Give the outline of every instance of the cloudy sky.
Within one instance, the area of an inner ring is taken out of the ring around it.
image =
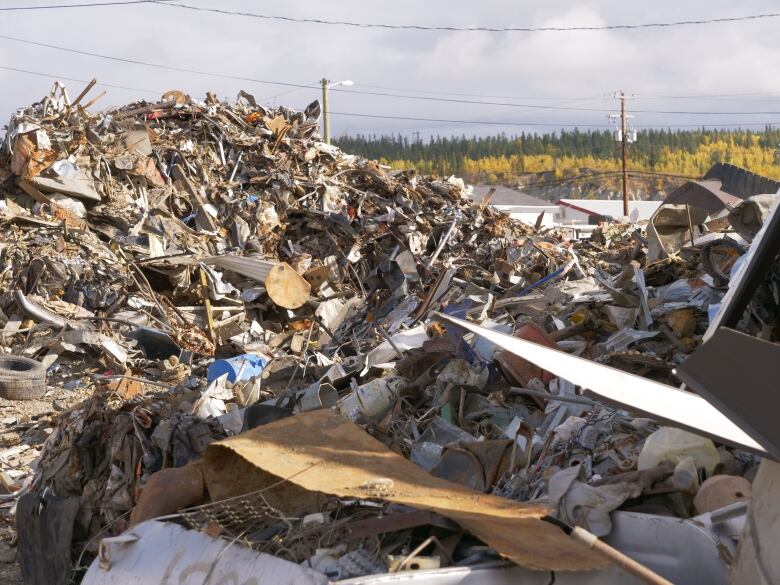
[[[110,88],[95,110],[141,99],[155,100],[166,90],[179,89],[199,98],[208,90],[233,99],[241,88],[266,102],[301,108],[320,95],[317,87],[299,88],[219,77],[212,74],[315,86],[321,78],[354,80],[355,86],[332,92],[333,133],[478,134],[547,131],[563,127],[609,127],[608,112],[617,106],[613,93],[621,89],[636,96],[630,103],[636,126],[780,124],[780,18],[682,27],[586,32],[450,32],[361,28],[275,21],[197,11],[151,3],[120,6],[0,12],[0,34],[34,42],[205,73],[186,73],[99,58],[0,38],[0,120],[5,121],[14,109],[40,99],[49,89],[54,77],[100,81],[133,89]],[[657,0],[653,2],[606,0],[395,0],[391,2],[290,0],[175,0],[181,4],[272,15],[372,23],[470,27],[596,26],[720,18],[778,12],[778,2],[769,0]],[[96,0],[0,0],[0,9],[19,6],[92,2]],[[444,119],[445,123],[352,116],[343,114]],[[713,115],[654,113],[640,110],[728,112]],[[79,92],[84,83],[64,81],[72,97]],[[463,101],[499,102],[514,105],[474,104]],[[365,95],[356,91],[396,94],[391,96]]]

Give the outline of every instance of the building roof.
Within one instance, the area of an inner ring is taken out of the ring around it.
[[[532,196],[517,190],[502,186],[480,185],[474,185],[471,197],[475,202],[481,202],[491,188],[495,188],[496,191],[491,200],[491,205],[502,206],[511,206],[556,207],[555,203],[538,198]]]
[[[558,201],[559,205],[577,210],[588,215],[595,216],[609,216],[613,218],[623,217],[623,203],[622,199],[601,200],[591,199],[562,199]],[[663,203],[659,201],[633,200],[629,200],[628,204],[629,212],[629,216],[633,215],[635,209],[638,213],[637,220],[648,220],[659,206]]]

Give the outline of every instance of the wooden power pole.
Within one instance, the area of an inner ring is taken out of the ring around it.
[[[628,172],[627,168],[628,156],[628,144],[633,141],[633,130],[628,127],[628,119],[634,117],[626,113],[626,101],[628,98],[622,89],[615,97],[620,98],[620,114],[610,114],[609,119],[619,123],[617,131],[619,134],[619,139],[621,143],[622,173],[622,184],[623,212],[624,216],[629,216],[628,195]]]
[[[626,112],[625,103],[626,98],[622,89],[620,93],[621,111],[621,139],[622,161],[622,183],[623,205],[623,215],[627,217],[629,214],[628,208],[627,169],[628,133]]]

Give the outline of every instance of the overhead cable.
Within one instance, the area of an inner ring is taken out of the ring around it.
[[[98,2],[86,3],[64,4],[38,5],[31,5],[7,7],[0,7],[0,12],[15,11],[33,11],[38,10],[61,9],[80,8],[117,6],[143,4],[155,4],[160,3],[154,0],[122,0],[115,2]]]
[[[123,57],[119,57],[26,39],[0,33],[0,38],[15,42],[108,60],[160,69],[261,84],[273,85],[298,88],[319,89],[319,85],[295,83],[262,79],[160,64]],[[402,99],[477,105],[500,106],[539,110],[577,111],[607,113],[611,109],[555,105],[530,104],[509,102],[468,100],[456,98],[441,98],[426,96],[413,96],[382,92],[377,92],[358,90],[347,90],[334,88],[329,91],[350,94],[380,96]],[[652,110],[633,110],[634,112],[659,114],[680,115],[780,115],[780,111],[692,111]]]
[[[241,11],[234,11],[218,8],[198,6],[174,2],[154,0],[161,5],[195,11],[295,23],[304,23],[322,25],[404,30],[455,32],[485,32],[494,33],[517,32],[564,32],[645,29],[714,24],[718,23],[752,21],[779,17],[780,13],[767,13],[741,16],[659,22],[589,26],[580,25],[570,26],[540,26],[493,27],[479,26],[467,27],[448,25],[432,25],[371,23],[273,15]]]

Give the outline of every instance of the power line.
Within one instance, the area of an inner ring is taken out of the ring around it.
[[[123,0],[125,1],[109,2],[81,3],[77,4],[36,5],[30,6],[0,7],[0,11],[27,11],[52,9],[75,8],[100,7],[125,5],[146,4],[150,4],[159,3],[154,0]]]
[[[577,127],[606,128],[610,126],[606,124],[566,124],[535,122],[488,121],[432,118],[370,114],[366,114],[346,112],[331,112],[332,115],[381,119],[431,122],[440,122],[458,124],[491,125],[504,126],[540,126]]]
[[[633,112],[643,113],[662,114],[687,115],[771,115],[780,114],[780,111],[776,110],[770,111],[692,111],[654,110],[632,109]]]
[[[780,17],[780,13],[768,13],[720,18],[663,22],[593,26],[551,27],[466,27],[448,26],[402,25],[379,23],[361,23],[357,22],[270,15],[197,6],[171,2],[167,0],[122,0],[114,2],[94,2],[88,3],[1,7],[0,11],[25,11],[57,9],[99,7],[142,4],[154,4],[202,12],[207,12],[225,15],[240,16],[266,20],[275,20],[293,23],[306,23],[324,25],[346,26],[362,28],[400,29],[409,30],[457,32],[563,32],[586,31],[622,30],[653,28],[663,28],[731,22],[741,22]]]
[[[547,110],[584,111],[605,113],[611,110],[600,108],[595,108],[573,107],[550,105],[530,104],[524,104],[509,102],[483,101],[477,100],[468,100],[456,98],[441,98],[426,96],[417,96],[383,92],[377,92],[358,90],[333,89],[332,91],[347,94],[352,94],[378,96],[423,101],[430,101],[463,104],[482,105],[526,108],[530,109]],[[571,99],[576,102],[576,97]]]
[[[583,124],[552,122],[528,122],[485,120],[469,120],[403,116],[355,113],[351,112],[331,112],[332,115],[366,118],[423,122],[433,122],[451,124],[523,127],[529,126],[567,128],[610,128],[610,124]],[[670,129],[675,128],[716,128],[750,126],[771,126],[780,125],[780,121],[759,122],[743,122],[728,124],[705,125],[699,124],[665,125],[641,125],[637,128],[649,129],[654,128]],[[6,66],[0,66],[0,69],[32,75],[83,83],[88,83],[88,80]],[[97,83],[104,87],[157,95],[161,95],[164,92],[153,90],[106,83]],[[296,87],[309,88],[311,86],[297,85]]]
[[[0,69],[32,75],[81,83],[89,83],[90,80],[69,77],[44,73],[18,68],[6,66],[0,66]],[[103,87],[131,91],[156,95],[161,96],[164,92],[159,90],[143,89],[126,86],[103,83],[100,82],[95,85]]]
[[[608,171],[604,171],[580,174],[573,177],[566,178],[545,180],[521,184],[522,189],[530,187],[537,187],[558,186],[569,183],[587,180],[600,177],[617,176],[622,174],[622,170],[612,170]],[[699,178],[692,176],[650,171],[633,171],[629,170],[627,175],[640,177],[647,176],[657,176],[672,179],[689,180]],[[542,171],[545,172],[553,172],[551,171]]]
[[[0,34],[0,38],[12,41],[91,57],[154,68],[255,83],[298,88],[319,89],[314,85],[310,85],[261,79],[159,64],[122,57],[113,56],[15,37],[10,35]],[[578,111],[609,113],[610,109],[534,104],[524,104],[508,102],[469,100],[454,98],[439,98],[427,96],[413,96],[382,92],[336,89],[330,91],[349,94],[377,96],[426,101],[465,104],[499,106],[543,110]],[[754,111],[732,112],[698,111],[646,110],[635,110],[636,112],[675,115],[771,115],[780,114],[780,111]],[[160,0],[147,0],[156,3]]]
[[[318,86],[266,80],[166,65],[122,57],[113,56],[46,43],[15,37],[10,35],[0,34],[0,38],[12,41],[91,57],[166,70],[223,78],[242,81],[288,87],[318,89]],[[330,91],[353,94],[389,97],[427,101],[436,101],[467,104],[504,106],[534,109],[544,109],[574,111],[587,111],[606,112],[610,110],[587,108],[569,108],[558,106],[547,106],[535,104],[519,104],[508,102],[490,102],[458,99],[452,98],[437,98],[422,96],[410,96],[381,92],[373,92],[358,90],[340,90],[335,88]]]
[[[605,94],[597,96],[578,97],[574,96],[536,96],[528,95],[524,96],[479,94],[450,91],[442,91],[402,88],[367,84],[360,82],[360,88],[376,89],[416,94],[441,95],[449,96],[500,99],[546,101],[605,101],[612,100],[614,96]],[[731,101],[767,101],[773,97],[780,95],[780,91],[775,92],[747,92],[728,94],[702,94],[680,95],[670,95],[640,92],[641,95],[632,96],[632,99],[652,101],[683,99],[698,99],[702,100],[715,99],[727,99]],[[737,99],[754,97],[759,99]],[[764,100],[759,96],[767,96]]]
[[[317,86],[313,86],[245,77],[219,73],[215,72],[211,72],[147,62],[128,58],[111,56],[67,47],[19,38],[4,34],[0,34],[0,38],[16,42],[58,50],[70,53],[93,57],[113,61],[156,68],[160,69],[227,79],[263,84],[291,87],[317,89]]]
[[[611,96],[590,96],[586,97],[566,96],[523,96],[493,95],[466,93],[403,88],[380,86],[367,84],[360,82],[360,87],[409,93],[440,95],[464,97],[492,98],[499,99],[513,99],[518,100],[522,99],[544,101],[605,101],[611,99]]]
[[[257,79],[214,72],[211,72],[147,62],[129,58],[113,56],[46,43],[15,37],[10,35],[0,34],[0,38],[12,41],[91,57],[166,70],[209,76],[256,83],[301,88],[319,89],[317,86]],[[457,98],[436,98],[424,96],[408,96],[383,92],[373,92],[358,90],[340,90],[335,88],[330,91],[353,94],[389,97],[427,101],[437,101],[453,103],[518,107],[533,109],[542,109],[576,111],[587,111],[606,112],[610,110],[589,108],[568,108],[560,106],[547,106],[535,104],[519,104],[508,102],[492,102],[456,99]]]
[[[382,92],[372,92],[357,90],[335,90],[341,93],[380,96],[416,100],[478,105],[485,105],[547,110],[578,111],[608,113],[613,110],[601,108],[578,107],[557,105],[523,104],[508,102],[485,101],[469,100],[454,98],[442,98],[423,96],[411,96]],[[769,111],[706,111],[684,110],[658,110],[636,109],[632,111],[643,113],[678,115],[771,115],[780,114],[779,110]]]
[[[600,128],[609,127],[605,124],[583,125],[549,123],[531,122],[527,123],[494,121],[475,121],[438,119],[375,115],[340,112],[331,112],[335,115],[403,120],[474,124],[499,125],[530,126],[580,127],[589,127]],[[55,79],[60,79],[77,82],[86,83],[89,81],[81,79],[47,73],[38,72],[25,69],[6,66],[0,66],[0,69]],[[128,90],[159,95],[163,93],[151,90],[115,85],[100,83],[106,87],[112,87],[118,89]],[[300,85],[296,85],[295,88],[308,88],[311,86]],[[1,34],[0,38],[5,38]]]
[[[685,94],[681,95],[675,94],[659,94],[651,92],[649,93],[643,92],[645,95],[634,96],[634,99],[690,99],[713,98],[751,97],[760,96],[775,96],[780,94],[780,91],[764,91],[762,92],[747,92],[733,93],[711,94]]]
[[[262,14],[195,6],[173,2],[165,2],[154,0],[158,4],[195,11],[247,17],[266,20],[274,20],[295,23],[305,23],[325,25],[404,30],[459,32],[558,32],[620,30],[671,27],[757,20],[780,17],[780,13],[770,13],[732,17],[727,17],[708,19],[650,23],[606,25],[600,26],[544,27],[476,27],[434,26],[403,24],[363,23],[348,21],[330,20],[314,18],[304,18]]]
[[[414,117],[387,115],[354,113],[348,112],[331,112],[332,115],[397,120],[431,122],[439,122],[457,124],[510,126],[541,126],[567,128],[612,128],[610,124],[573,124],[569,123],[563,124],[557,123],[498,121],[487,121]],[[670,129],[675,128],[719,128],[735,126],[774,126],[780,124],[780,121],[758,123],[748,122],[709,125],[695,124],[669,125],[664,124],[654,125],[641,125],[636,127],[645,129],[656,128]]]

